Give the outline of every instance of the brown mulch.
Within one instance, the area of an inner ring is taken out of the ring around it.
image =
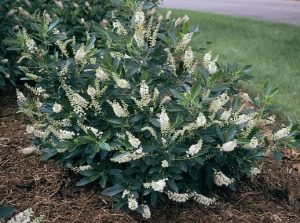
[[[118,223],[147,222],[160,223],[176,222],[193,223],[200,222],[221,223],[272,222],[300,222],[300,173],[293,169],[289,160],[278,163],[268,158],[264,164],[264,171],[259,176],[241,184],[235,193],[227,191],[218,192],[218,204],[207,208],[194,203],[179,204],[169,203],[152,210],[152,218],[148,221],[143,220],[140,216],[134,213],[125,213],[112,210],[112,199],[101,195],[96,186],[91,186],[80,188],[74,186],[78,178],[66,169],[58,166],[52,162],[42,163],[37,155],[24,156],[18,150],[30,145],[30,141],[25,132],[22,115],[16,113],[16,103],[14,97],[9,97],[7,93],[0,92],[0,205],[8,205],[16,207],[19,212],[31,207],[37,215],[44,215],[46,223],[88,223],[111,222]]]

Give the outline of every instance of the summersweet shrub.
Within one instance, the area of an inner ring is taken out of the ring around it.
[[[104,26],[114,20],[119,20],[126,24],[130,22],[128,18],[132,13],[132,6],[138,1],[126,0],[118,0],[114,1],[110,0],[63,0],[36,0],[32,1],[26,0],[1,0],[0,5],[0,88],[4,88],[8,83],[14,85],[17,80],[24,75],[17,63],[20,49],[15,47],[9,47],[19,29],[25,28],[31,32],[41,32],[40,27],[36,27],[36,22],[44,19],[41,17],[42,13],[47,20],[58,20],[62,25],[61,33],[67,33],[68,36],[74,36],[81,41],[86,41],[85,36],[85,32],[93,33],[97,38],[96,47],[105,47],[102,40]],[[157,1],[147,1],[143,6],[145,10],[148,10],[148,14],[154,13],[153,8]],[[44,41],[43,36],[36,41]]]
[[[268,145],[274,143],[278,149],[282,144],[293,143],[293,126],[287,127],[275,132],[274,137],[266,137],[259,127],[272,123],[274,118],[268,116],[268,111],[271,107],[271,96],[276,92],[267,87],[267,95],[259,99],[250,98],[247,94],[240,92],[237,87],[238,80],[250,80],[249,66],[241,67],[236,64],[221,65],[210,51],[199,61],[190,45],[195,29],[190,29],[185,22],[188,18],[172,19],[170,13],[165,16],[147,15],[141,6],[135,6],[130,23],[124,24],[117,19],[106,25],[105,32],[100,41],[107,47],[95,48],[96,37],[87,33],[86,42],[80,42],[75,37],[64,35],[56,36],[60,29],[56,22],[42,24],[48,27],[42,35],[45,41],[39,43],[33,39],[39,37],[37,33],[28,34],[25,29],[21,31],[17,42],[21,43],[23,70],[34,85],[26,85],[31,93],[26,97],[17,89],[17,94],[20,111],[29,117],[30,122],[26,129],[33,138],[35,145],[43,152],[42,159],[47,160],[52,158],[83,176],[77,185],[82,186],[92,182],[104,189],[102,193],[115,197],[116,208],[139,211],[146,219],[151,216],[150,208],[167,199],[178,202],[193,200],[204,205],[212,205],[216,200],[210,192],[219,187],[227,187],[234,189],[236,183],[244,176],[249,176],[258,172],[256,161],[263,158],[270,150],[279,151]],[[261,105],[248,107],[246,103]]]

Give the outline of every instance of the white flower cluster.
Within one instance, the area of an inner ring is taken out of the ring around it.
[[[255,176],[261,173],[261,169],[260,169],[256,167],[252,167],[250,171],[251,176]]]
[[[196,123],[198,127],[202,127],[206,125],[207,121],[207,120],[204,114],[202,113],[200,113],[197,118],[196,121]]]
[[[37,218],[33,219],[34,211],[30,208],[25,210],[24,211],[19,213],[15,216],[6,222],[9,223],[41,223],[43,219],[43,216],[41,216]]]
[[[209,73],[209,74],[213,74],[217,72],[218,70],[216,63],[218,59],[218,55],[215,59],[212,59],[212,52],[210,51],[207,53],[206,53],[203,59],[203,63],[204,67],[208,69]]]
[[[169,179],[165,178],[163,179],[161,179],[157,181],[153,181],[149,183],[145,183],[143,184],[146,189],[152,188],[155,191],[159,192],[163,192],[163,191],[166,186],[166,181]]]
[[[198,117],[197,118],[195,123],[190,123],[187,125],[182,128],[184,129],[178,130],[176,131],[173,136],[172,139],[175,140],[180,136],[185,136],[183,135],[187,132],[189,133],[201,127],[204,127],[206,125],[207,121],[205,115],[203,113],[199,113]]]
[[[133,134],[128,131],[126,131],[126,135],[128,136],[128,140],[131,145],[135,148],[139,148],[141,144],[140,140],[133,135]]]
[[[38,147],[34,146],[28,146],[30,147],[23,148],[19,151],[25,155],[29,155],[36,152],[40,152],[39,151]]]
[[[180,203],[182,203],[188,201],[189,197],[190,199],[190,194],[186,193],[181,194],[174,192],[172,192],[168,191],[167,194],[168,198],[173,201]]]
[[[28,50],[30,53],[34,53],[37,49],[36,44],[34,40],[30,38],[25,29],[23,29],[23,36],[25,40],[25,45]]]
[[[168,115],[165,109],[166,108],[162,108],[161,112],[159,115],[158,123],[159,121],[161,131],[163,135],[164,135],[168,134],[171,128],[170,124],[170,120]]]
[[[60,113],[61,112],[63,108],[61,104],[55,102],[52,108],[53,112],[56,113]]]
[[[72,131],[64,130],[59,130],[59,133],[57,137],[60,139],[58,140],[67,140],[72,139],[75,135],[76,134]]]
[[[117,21],[113,22],[113,26],[116,30],[117,34],[121,36],[125,36],[123,37],[127,36],[128,32],[127,31],[118,19]]]
[[[194,55],[193,51],[191,47],[189,47],[185,52],[183,60],[185,68],[191,73],[193,73],[194,69]]]
[[[75,61],[78,63],[85,63],[86,61],[85,56],[86,58],[86,53],[84,47],[85,46],[82,46],[76,51],[75,56]]]
[[[190,16],[186,15],[185,16],[177,18],[175,21],[175,25],[176,27],[182,24],[183,23],[184,23],[188,22],[190,18],[188,17]]]
[[[17,98],[20,103],[23,103],[27,101],[27,99],[22,92],[18,89],[16,89]]]
[[[290,134],[291,128],[291,126],[287,126],[289,127],[283,128],[274,133],[274,139],[275,141],[278,140],[282,139],[286,137]]]
[[[130,196],[129,198],[128,196],[128,208],[131,210],[136,210],[138,207],[138,203],[136,199],[134,197]]]
[[[167,52],[167,58],[166,65],[170,66],[173,75],[177,76],[176,73],[176,62],[173,55],[172,54],[169,48],[168,48],[166,49],[165,50],[166,54]]]
[[[141,108],[148,106],[151,100],[151,95],[149,91],[149,87],[146,82],[147,81],[143,80],[142,81],[140,85],[140,91],[141,99],[139,100],[133,97],[132,98],[138,107]]]
[[[234,122],[236,125],[240,125],[248,122],[253,119],[256,114],[257,113],[252,113],[250,114],[243,114],[238,116],[234,118]]]
[[[142,158],[147,153],[144,153],[142,148],[140,148],[136,150],[132,153],[126,152],[116,156],[110,159],[113,162],[121,163],[125,163]]]
[[[153,128],[149,126],[146,126],[142,128],[141,131],[149,131],[152,136],[156,138],[157,138],[156,132],[155,132],[154,128]]]
[[[197,144],[195,144],[189,147],[188,151],[186,151],[187,155],[187,157],[192,156],[193,156],[197,155],[202,148],[203,142],[203,141],[204,140],[200,139]]]
[[[161,167],[164,168],[168,168],[169,166],[169,164],[167,160],[163,160],[161,163]]]
[[[37,87],[37,88],[32,87],[26,83],[25,86],[28,90],[29,90],[34,94],[38,96],[40,96],[44,93],[45,93],[46,90],[41,87]]]
[[[114,112],[117,117],[128,117],[129,114],[127,108],[127,104],[124,103],[126,102],[122,102],[123,107],[117,102],[116,101],[112,102],[108,100],[107,101],[111,106],[112,107]]]
[[[226,91],[225,93],[224,93],[220,95],[214,100],[211,103],[209,109],[209,111],[214,112],[214,113],[221,109],[227,102],[229,99],[229,97]]]
[[[161,23],[159,21],[157,25],[153,31],[152,36],[150,36],[150,47],[152,48],[156,46],[157,39],[158,33]]]
[[[258,139],[255,137],[253,137],[250,141],[250,143],[244,146],[247,148],[252,149],[256,149],[258,147],[259,143]]]
[[[109,76],[108,75],[101,67],[100,65],[96,70],[95,76],[97,76],[95,77],[102,81],[109,80]]]
[[[114,78],[114,79],[116,83],[117,87],[124,89],[129,89],[131,88],[129,83],[128,81],[124,79]]]
[[[238,141],[235,140],[231,141],[224,143],[220,149],[224,152],[229,152],[234,150],[237,146],[237,142]]]
[[[228,186],[234,182],[234,179],[233,178],[231,179],[224,175],[221,171],[216,171],[215,169],[214,176],[214,183],[218,186]]]
[[[226,123],[228,123],[232,115],[232,109],[227,110],[223,111],[220,117],[220,120]]]
[[[190,43],[192,39],[193,33],[188,33],[187,35],[186,33],[178,44],[176,48],[176,51],[181,50],[182,50],[186,49],[189,44]]]
[[[209,206],[215,203],[216,201],[216,199],[214,198],[210,198],[203,195],[199,194],[195,192],[192,192],[190,196],[194,199],[193,200],[200,204],[207,206]]]
[[[134,38],[136,42],[138,47],[140,48],[144,46],[145,42],[145,33],[146,33],[144,25],[145,21],[145,16],[143,11],[139,8],[134,15],[133,20],[133,25],[135,29],[135,31]]]
[[[142,216],[146,219],[152,218],[151,217],[151,213],[150,209],[148,205],[143,205],[143,211]]]

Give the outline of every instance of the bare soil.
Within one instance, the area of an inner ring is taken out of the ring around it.
[[[114,211],[112,207],[112,199],[102,195],[95,185],[81,188],[73,186],[78,179],[73,173],[51,161],[47,163],[40,162],[38,154],[27,156],[17,151],[30,145],[30,141],[25,132],[24,117],[16,112],[16,99],[13,93],[0,92],[0,205],[8,205],[16,207],[19,212],[31,207],[37,215],[45,215],[44,222],[65,223],[107,223],[111,222],[118,223],[146,222],[177,223],[182,222],[186,223],[207,222],[213,223],[228,222],[236,223],[277,222],[287,222],[296,223],[300,222],[300,173],[292,168],[292,163],[288,160],[284,160],[280,163],[267,159],[264,164],[263,172],[255,178],[240,183],[236,193],[225,190],[217,192],[218,203],[210,207],[205,207],[191,202],[181,205],[174,203],[168,203],[152,211],[152,218],[147,221],[135,213],[126,213],[119,211]]]

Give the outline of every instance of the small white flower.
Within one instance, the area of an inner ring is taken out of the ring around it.
[[[195,192],[192,192],[190,196],[192,197],[194,201],[198,202],[200,204],[207,206],[209,206],[215,203],[216,201],[216,199],[214,198],[209,198],[203,195],[199,194]]]
[[[227,152],[233,151],[237,146],[237,141],[235,140],[231,141],[230,141],[223,144],[221,148],[222,151]]]
[[[168,168],[169,166],[169,164],[167,160],[163,160],[161,164],[162,167],[164,168]]]
[[[212,52],[210,51],[204,55],[203,62],[204,66],[208,66],[212,59]]]
[[[233,178],[231,179],[226,176],[220,171],[215,171],[214,176],[214,183],[218,186],[228,186],[234,182],[234,179]]]
[[[221,114],[220,119],[222,121],[228,122],[230,117],[231,117],[232,113],[231,115],[231,110],[227,110],[229,111],[225,111]]]
[[[274,140],[279,140],[286,137],[290,134],[291,128],[291,126],[285,128],[283,128],[275,133],[274,136]]]
[[[197,155],[202,148],[203,143],[202,139],[200,140],[199,140],[197,144],[190,146],[187,152],[186,151],[187,155],[188,156],[193,156]]]
[[[196,123],[198,127],[202,127],[205,126],[205,125],[207,121],[205,115],[202,113],[200,113],[197,118]]]
[[[38,152],[39,151],[37,147],[35,146],[28,146],[30,147],[22,148],[20,151],[20,152],[26,155],[29,155],[35,152]]]
[[[188,15],[186,15],[182,18],[183,22],[184,23],[185,23],[189,21],[190,19]]]
[[[55,102],[52,108],[52,109],[54,113],[58,113],[62,111],[62,107],[63,108],[61,104],[56,103]]]
[[[211,62],[208,66],[208,70],[210,74],[215,74],[218,70],[217,66],[215,62]]]
[[[83,165],[85,166],[80,166],[78,167],[79,171],[84,171],[88,170],[93,169],[91,165]]]
[[[151,217],[151,213],[150,209],[148,205],[143,205],[143,211],[142,216],[146,219],[152,218]]]
[[[158,120],[160,124],[160,128],[162,133],[165,134],[167,134],[169,132],[170,128],[170,121],[167,113],[165,109],[166,108],[162,108],[162,110],[160,114],[159,115],[159,120]]]
[[[131,210],[136,210],[138,207],[138,203],[136,199],[130,197],[129,199],[128,197],[128,208]]]
[[[124,190],[122,194],[122,198],[124,198],[128,195],[130,195],[130,191],[128,190]]]
[[[99,68],[97,68],[95,75],[97,78],[103,81],[105,80],[109,80],[108,74],[99,66]]]
[[[180,203],[186,202],[189,198],[189,194],[188,193],[178,194],[180,193],[170,192],[171,191],[167,192],[168,198],[173,201]]]
[[[86,53],[83,46],[81,46],[77,51],[75,55],[75,61],[78,62],[83,62],[85,58],[86,54]]]
[[[182,24],[183,20],[180,16],[179,19],[178,17],[175,21],[175,27],[176,27]]]
[[[123,79],[117,79],[115,80],[116,82],[117,87],[125,89],[130,89],[131,88],[129,82],[127,80]]]
[[[35,127],[31,125],[27,125],[26,127],[26,131],[29,135],[30,134],[34,133],[35,129]]]
[[[57,0],[53,1],[55,2],[56,6],[62,9],[64,8],[63,3],[61,1]]]
[[[164,189],[166,185],[166,180],[168,179],[161,179],[157,181],[152,181],[151,184],[151,188],[155,191],[159,192],[163,192]]]
[[[64,140],[71,139],[75,136],[75,133],[71,131],[65,130],[59,130],[59,134],[58,137],[60,140]]]
[[[255,176],[261,173],[261,170],[260,169],[256,167],[252,167],[250,171],[251,176]]]
[[[88,86],[87,93],[90,97],[94,97],[96,93],[96,91],[94,87],[90,86]]]
[[[173,11],[169,10],[166,15],[166,20],[169,20],[171,18],[172,12]]]
[[[141,143],[139,139],[134,136],[133,134],[128,131],[126,131],[126,135],[127,133],[129,143],[135,148],[138,148],[139,147]]]
[[[259,142],[257,138],[255,137],[253,137],[250,142],[250,143],[246,145],[246,148],[253,149],[257,148],[257,147],[259,144]]]
[[[128,117],[129,114],[126,106],[124,106],[125,104],[124,102],[123,108],[118,102],[115,102],[117,101],[112,102],[108,100],[107,101],[111,106],[112,107],[114,112],[117,117]]]

